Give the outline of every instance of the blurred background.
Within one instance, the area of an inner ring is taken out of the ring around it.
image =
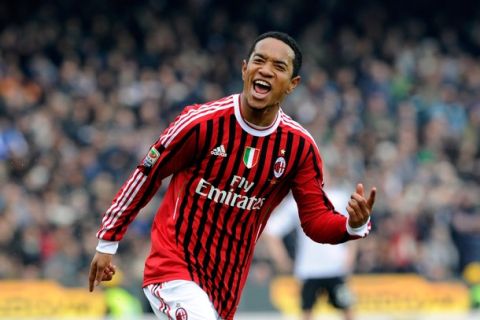
[[[354,282],[359,299],[358,309],[388,318],[403,311],[431,314],[445,306],[468,317],[480,304],[480,3],[475,1],[414,1],[282,0],[231,1],[199,0],[182,1],[152,0],[83,1],[65,0],[0,2],[0,316],[41,315],[61,316],[60,309],[72,316],[83,311],[114,314],[118,298],[134,313],[150,313],[141,289],[144,259],[148,251],[150,225],[163,189],[132,223],[115,259],[121,271],[116,283],[99,291],[96,295],[87,294],[87,272],[97,241],[95,236],[101,217],[118,188],[161,132],[185,105],[212,100],[242,90],[240,67],[255,36],[271,29],[289,32],[303,48],[302,84],[287,100],[282,108],[312,133],[323,155],[326,185],[349,185],[352,190],[357,182],[364,182],[368,189],[375,184],[378,190],[371,235],[359,243],[354,266]],[[239,319],[251,312],[264,312],[279,320],[279,312],[297,314],[281,300],[296,292],[274,264],[264,243],[260,241],[239,312]],[[72,297],[49,308],[49,297]],[[22,295],[18,287],[31,288],[37,300]],[[432,303],[424,292],[446,293]],[[390,290],[382,285],[400,282]],[[324,310],[334,320],[335,312]],[[287,246],[294,236],[284,238]]]

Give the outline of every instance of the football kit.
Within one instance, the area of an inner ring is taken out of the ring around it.
[[[212,102],[186,107],[151,147],[147,154],[117,193],[110,208],[105,213],[97,236],[100,240],[97,249],[102,252],[114,253],[129,224],[155,194],[164,178],[171,176],[171,180],[154,220],[151,232],[151,251],[145,262],[144,287],[174,280],[187,280],[195,282],[208,296],[222,319],[233,319],[247,276],[256,243],[272,211],[291,190],[298,205],[300,219],[304,232],[315,241],[326,243],[339,243],[366,235],[370,229],[365,226],[355,229],[349,228],[346,218],[336,212],[323,190],[322,162],[319,151],[313,139],[305,129],[280,110],[273,124],[269,127],[259,128],[246,122],[241,114],[239,93]]]

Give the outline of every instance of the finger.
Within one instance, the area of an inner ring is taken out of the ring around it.
[[[111,273],[107,273],[109,274],[104,274],[102,278],[102,281],[111,281],[113,278],[113,274]]]
[[[114,274],[114,272],[113,271],[109,269],[110,270],[104,270],[104,275],[109,275],[113,276]]]
[[[367,201],[367,205],[370,210],[372,209],[375,202],[376,194],[376,187],[373,187],[370,192],[370,193],[369,197]]]
[[[90,268],[89,275],[89,291],[92,292],[94,288],[94,281],[96,277],[96,273],[97,267],[96,269],[96,264],[92,264]]]
[[[94,285],[97,286],[99,285],[103,278],[104,272],[105,267],[97,265],[96,276],[96,278],[94,282]]]
[[[103,274],[104,272],[104,274],[102,278],[102,281],[108,281],[112,279],[116,272],[116,266],[112,264],[110,264],[106,267],[105,268]]]
[[[346,209],[349,215],[348,222],[351,227],[356,227],[363,224],[362,221],[363,220],[359,218],[357,212],[352,207],[348,206],[347,207]]]
[[[359,200],[358,202],[354,197],[353,199],[353,194],[352,197],[349,201],[348,204],[357,214],[361,209],[359,204]]]
[[[358,183],[356,187],[356,193],[357,193],[361,196],[363,197],[364,195],[364,189],[363,184],[359,183]]]
[[[107,265],[109,266],[105,267],[104,272],[106,273],[115,272],[115,271],[112,265]]]
[[[349,220],[353,222],[355,225],[360,219],[360,218],[356,209],[349,205],[348,205],[346,209],[349,215]]]
[[[348,213],[350,218],[354,218],[355,219],[356,217],[356,213],[354,209],[349,205],[346,208],[346,209]]]
[[[350,200],[349,205],[350,209],[351,207],[352,213],[349,212],[351,219],[351,226],[356,225],[358,224],[359,226],[365,224],[368,220],[369,219],[371,210],[367,207],[367,202],[364,198],[357,194],[354,194]]]
[[[356,204],[362,215],[369,214],[370,210],[370,209],[367,204],[367,200],[363,197],[358,194],[353,194],[351,197],[351,201],[356,201]]]

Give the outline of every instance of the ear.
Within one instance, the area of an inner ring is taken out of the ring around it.
[[[244,59],[242,62],[242,80],[245,80],[245,76],[247,67],[247,61]]]
[[[286,94],[290,94],[296,88],[300,82],[301,78],[298,74],[296,77],[292,78],[286,91]]]

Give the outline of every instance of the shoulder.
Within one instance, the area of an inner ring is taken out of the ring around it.
[[[212,101],[199,104],[190,105],[185,107],[182,112],[177,118],[176,121],[181,119],[185,121],[187,120],[191,122],[200,122],[208,118],[214,118],[220,115],[225,113],[232,112],[234,107],[234,99],[235,95],[230,95],[217,100]]]
[[[317,149],[318,149],[317,145],[313,137],[312,136],[301,124],[294,120],[289,116],[281,110],[280,111],[280,118],[281,116],[280,124],[284,130],[291,133],[304,139],[306,143],[313,146]]]
[[[235,95],[231,95],[220,99],[200,104],[187,105],[163,133],[160,138],[161,143],[166,146],[177,137],[180,137],[188,133],[199,125],[211,119],[222,117],[234,112],[234,101]]]

